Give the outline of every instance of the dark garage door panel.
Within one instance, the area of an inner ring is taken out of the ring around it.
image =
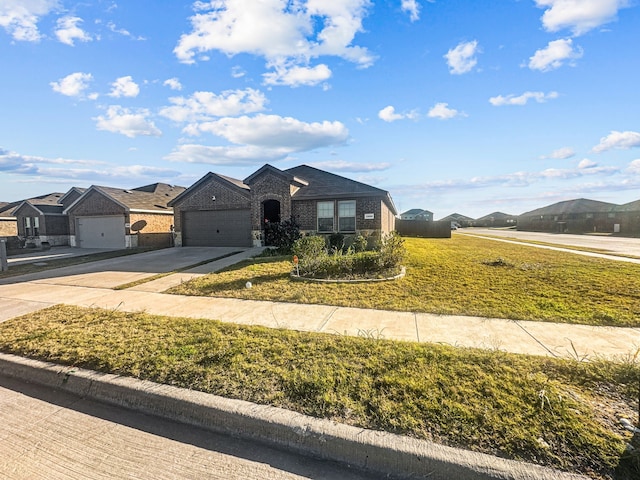
[[[248,247],[252,246],[251,231],[251,219],[250,210],[241,210],[197,211],[188,211],[183,213],[183,245],[188,246],[235,246]]]

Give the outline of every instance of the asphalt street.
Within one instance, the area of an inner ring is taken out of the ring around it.
[[[209,479],[232,480],[295,480],[306,479],[329,480],[360,480],[381,478],[352,470],[344,465],[293,454],[248,441],[214,433],[210,431],[133,411],[80,398],[67,393],[0,376],[0,477],[4,480],[54,480],[151,479],[196,480]]]

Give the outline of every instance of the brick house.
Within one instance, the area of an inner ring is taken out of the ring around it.
[[[269,165],[265,165],[242,181],[210,172],[170,202],[168,206],[173,207],[176,239],[176,246],[242,246],[263,245],[265,224],[294,218],[304,233],[330,234],[339,232],[348,235],[363,234],[367,236],[379,236],[394,230],[397,212],[390,194],[386,191],[305,165],[282,170]]]
[[[63,212],[68,215],[69,235],[69,244],[76,247],[89,248],[130,248],[140,246],[170,246],[172,242],[173,211],[167,204],[186,189],[162,183],[157,183],[132,189],[126,189],[98,186],[91,186],[73,201]]]
[[[433,213],[427,210],[419,209],[411,209],[401,214],[400,213],[400,219],[403,220],[428,221],[429,222],[433,221]]]
[[[610,203],[586,199],[575,199],[557,203],[521,214],[517,219],[517,230],[556,233],[572,233],[576,234],[589,233],[614,233],[620,224],[618,205]]]

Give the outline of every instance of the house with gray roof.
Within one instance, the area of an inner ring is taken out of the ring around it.
[[[263,244],[265,227],[268,223],[294,218],[304,233],[324,234],[341,233],[347,235],[379,236],[394,230],[397,211],[389,192],[369,185],[305,165],[282,170],[267,164],[243,180],[236,179],[210,172],[170,202],[168,206],[173,207],[176,238],[176,245],[189,246],[250,246]]]
[[[150,185],[129,189],[125,189],[93,185],[77,197],[64,211],[69,220],[69,242],[71,246],[86,248],[130,248],[140,246],[168,246],[172,245],[173,209],[167,204],[186,189],[185,188],[161,183],[155,183]]]
[[[495,228],[508,227],[515,227],[517,223],[517,216],[508,214],[501,212],[494,212],[489,214],[482,217],[478,218],[474,221],[474,226],[479,227]]]
[[[517,230],[557,233],[573,233],[577,234],[590,233],[613,233],[620,228],[619,205],[582,198],[567,201],[563,201],[527,212],[518,216]]]
[[[400,214],[400,219],[403,220],[430,221],[433,221],[433,213],[427,210],[421,209],[411,209]]]

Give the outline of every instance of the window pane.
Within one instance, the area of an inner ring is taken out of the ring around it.
[[[356,213],[356,201],[343,201],[338,203],[339,227],[339,231],[347,231],[352,232],[356,230],[356,223],[355,219]]]
[[[334,228],[334,202],[318,202],[317,205],[318,231],[323,232],[333,232]]]

